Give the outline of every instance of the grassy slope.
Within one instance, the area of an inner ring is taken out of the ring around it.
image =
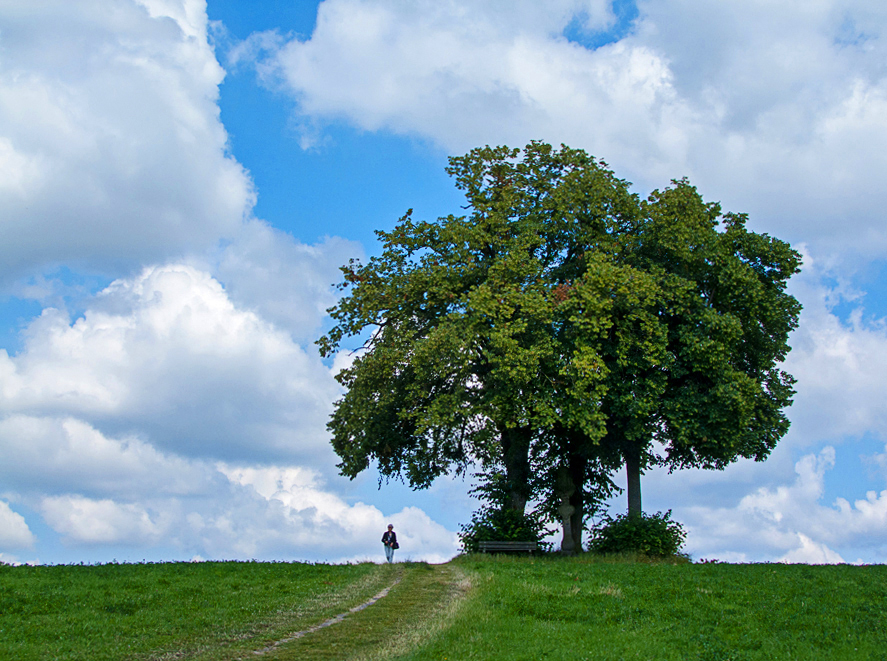
[[[226,563],[208,562],[128,565],[21,567],[0,566],[0,659],[81,659],[95,661],[128,658],[163,658],[163,651],[191,657],[202,649],[219,649],[234,646],[248,638],[255,648],[363,602],[391,581],[383,568],[370,564],[337,566],[281,563]]]
[[[494,659],[498,661],[542,659],[673,659],[728,660],[765,659],[887,659],[887,566],[723,565],[615,563],[593,562],[588,558],[543,560],[468,558],[455,561],[471,576],[475,588],[451,626],[425,646],[397,658],[410,661],[449,659]]]
[[[308,659],[401,660],[511,659],[887,659],[887,567],[822,567],[775,565],[682,565],[592,562],[588,557],[531,559],[472,557],[435,567],[421,564],[331,566],[290,564],[226,563],[0,568],[0,659]],[[401,579],[387,597],[342,622],[281,646],[258,658],[250,653],[366,601],[397,578]]]
[[[398,572],[401,579],[388,596],[365,610],[349,616],[343,623],[319,631],[281,647],[273,653],[258,658],[280,660],[316,661],[323,660],[374,661],[390,659],[422,645],[449,625],[463,600],[467,587],[463,572],[454,564],[435,566],[418,563],[409,565],[395,565],[394,571]]]

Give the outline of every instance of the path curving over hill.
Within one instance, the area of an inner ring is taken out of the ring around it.
[[[430,565],[423,563],[405,563],[379,569],[390,572],[391,583],[371,598],[335,616],[301,631],[294,632],[240,659],[254,658],[280,660],[347,659],[357,661],[370,661],[390,658],[406,652],[425,641],[436,632],[447,626],[457,611],[470,586],[464,572],[452,564]]]

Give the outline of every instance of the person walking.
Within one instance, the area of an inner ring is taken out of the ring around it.
[[[393,562],[394,551],[399,548],[396,534],[393,529],[393,525],[389,524],[387,530],[383,535],[381,540],[384,546],[385,550],[386,559],[389,564]]]

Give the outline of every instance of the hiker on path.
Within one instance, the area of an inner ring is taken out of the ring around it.
[[[394,551],[399,547],[396,534],[393,530],[393,525],[389,524],[388,529],[383,535],[381,540],[384,546],[386,558],[388,563],[392,563],[393,561]]]

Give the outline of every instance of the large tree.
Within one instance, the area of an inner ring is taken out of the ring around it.
[[[602,163],[577,150],[532,142],[523,150],[487,147],[450,160],[449,172],[466,195],[470,214],[417,223],[408,213],[391,232],[378,232],[384,250],[365,265],[355,261],[343,268],[348,294],[330,312],[337,325],[318,342],[324,355],[332,355],[349,335],[366,339],[352,365],[337,376],[346,389],[329,424],[342,473],[352,477],[376,461],[382,476],[403,476],[415,487],[427,486],[435,476],[475,463],[504,466],[511,507],[522,511],[533,492],[551,512],[559,511],[573,546],[579,546],[588,499],[607,493],[607,472],[623,464],[627,468],[630,511],[640,511],[640,474],[650,464],[720,468],[741,456],[764,459],[789,426],[782,409],[790,403],[792,379],[777,368],[788,350],[787,335],[796,325],[800,305],[785,293],[785,282],[799,267],[799,257],[786,243],[747,231],[744,215],[721,215],[718,205],[704,203],[692,185],[682,180],[642,201]]]
[[[618,247],[609,251],[590,246],[585,269],[564,297],[570,313],[569,336],[574,345],[573,359],[588,354],[601,365],[596,383],[605,430],[600,438],[601,452],[619,455],[626,469],[629,513],[641,512],[640,476],[647,466],[658,463],[673,469],[691,467],[720,469],[740,457],[764,460],[790,426],[783,409],[791,403],[793,378],[778,368],[789,350],[788,335],[796,327],[801,305],[785,291],[788,279],[799,270],[800,256],[783,241],[747,230],[745,215],[722,214],[718,204],[705,204],[693,186],[683,180],[641,202],[631,224],[615,238]]]

